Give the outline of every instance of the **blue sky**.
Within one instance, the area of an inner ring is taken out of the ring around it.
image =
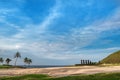
[[[72,64],[79,63],[81,59],[89,59],[93,61],[98,61],[105,57],[111,53],[120,49],[120,43],[119,45],[120,37],[120,1],[118,0],[0,0],[0,56],[5,57],[3,58],[10,57],[14,61],[13,55],[14,55],[16,51],[20,52],[23,58],[19,59],[19,64],[23,64],[21,60],[25,57],[27,56],[33,59],[33,64],[49,65],[56,64]]]

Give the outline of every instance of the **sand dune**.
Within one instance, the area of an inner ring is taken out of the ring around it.
[[[77,74],[92,74],[99,73],[114,72],[120,72],[120,66],[115,66],[105,67],[91,66],[82,66],[80,67],[62,67],[48,68],[38,68],[24,69],[0,69],[0,76],[14,76],[18,75],[33,74],[45,74],[56,77],[60,77],[65,76]]]

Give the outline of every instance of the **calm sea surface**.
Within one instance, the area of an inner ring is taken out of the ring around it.
[[[28,68],[44,68],[57,67],[64,67],[69,65],[18,65],[20,66]]]

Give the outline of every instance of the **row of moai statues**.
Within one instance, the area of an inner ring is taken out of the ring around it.
[[[81,64],[84,65],[84,64],[89,65],[89,64],[93,64],[95,63],[90,60],[81,60]]]

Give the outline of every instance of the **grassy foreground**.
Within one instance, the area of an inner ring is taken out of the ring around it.
[[[0,78],[0,80],[120,80],[120,73],[108,73],[110,74],[107,73],[105,74],[101,74],[87,75],[71,76],[57,78],[53,78],[46,75],[35,74],[37,75],[34,74],[21,76],[11,77],[4,77]]]

